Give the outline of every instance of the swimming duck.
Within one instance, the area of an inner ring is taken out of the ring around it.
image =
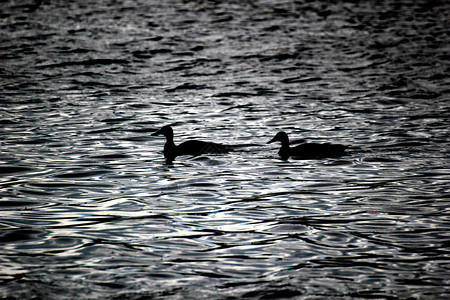
[[[153,133],[152,136],[163,135],[166,137],[166,141],[163,152],[167,164],[171,164],[177,156],[186,155],[191,155],[196,156],[207,153],[225,153],[230,151],[233,149],[229,146],[211,142],[207,142],[195,140],[189,140],[178,145],[178,146],[174,144],[173,135],[174,137],[172,126],[166,125],[159,130]]]
[[[345,150],[347,146],[339,144],[323,143],[325,144],[311,143],[305,143],[291,148],[289,144],[289,140],[288,136],[284,131],[280,131],[267,143],[269,144],[277,141],[281,143],[281,147],[278,153],[280,155],[281,159],[286,160],[290,157],[294,157],[300,159],[310,159],[325,158],[338,157],[344,155]]]

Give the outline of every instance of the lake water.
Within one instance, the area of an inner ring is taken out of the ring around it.
[[[450,5],[448,1],[199,1],[105,1],[17,1],[0,2],[0,297],[10,299],[425,299],[448,299],[450,295],[450,54]],[[339,158],[281,161],[277,154],[279,144],[265,144],[281,129],[295,139],[351,145],[347,155]],[[231,144],[251,144],[232,153],[178,157],[172,166],[165,163],[162,151],[165,139],[150,134],[168,123],[174,127],[176,144],[191,138]]]

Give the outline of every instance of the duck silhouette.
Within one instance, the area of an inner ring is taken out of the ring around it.
[[[281,147],[278,153],[282,160],[287,160],[290,156],[299,159],[312,159],[329,158],[338,157],[344,155],[346,150],[347,146],[339,144],[323,143],[324,144],[316,143],[304,143],[297,146],[291,148],[289,142],[289,137],[284,131],[280,131],[267,143],[269,144],[275,142],[281,142]]]
[[[167,164],[171,164],[177,156],[186,155],[198,156],[199,155],[209,153],[226,153],[233,150],[233,147],[217,143],[201,141],[197,140],[189,140],[182,143],[177,146],[174,142],[174,135],[172,127],[170,125],[166,125],[157,131],[152,134],[152,136],[163,135],[166,137],[166,141],[163,152]]]

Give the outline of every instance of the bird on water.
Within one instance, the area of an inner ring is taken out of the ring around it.
[[[289,142],[289,137],[284,131],[280,131],[267,143],[269,144],[275,142],[281,142],[281,147],[278,153],[282,160],[287,160],[290,156],[299,159],[310,159],[329,158],[338,157],[344,155],[346,150],[347,146],[339,144],[323,143],[324,144],[314,143],[304,143],[297,146],[291,148]]]
[[[186,155],[190,155],[197,156],[202,154],[211,153],[227,153],[233,149],[229,146],[216,143],[196,140],[189,140],[178,145],[175,145],[174,140],[174,135],[172,127],[167,125],[152,134],[152,136],[163,135],[166,137],[166,141],[163,152],[167,164],[171,164],[177,156]]]

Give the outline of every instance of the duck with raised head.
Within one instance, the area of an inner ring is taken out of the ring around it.
[[[281,143],[281,147],[278,153],[282,160],[287,160],[290,156],[299,159],[312,159],[329,158],[338,157],[344,155],[346,150],[347,146],[339,144],[323,143],[324,144],[316,143],[304,143],[297,146],[291,148],[288,135],[284,131],[280,131],[267,143],[269,144],[277,141]]]
[[[166,159],[166,163],[171,164],[177,156],[186,155],[190,155],[197,156],[202,154],[211,153],[226,153],[232,150],[231,146],[224,145],[216,143],[196,140],[189,140],[178,145],[179,146],[175,145],[174,140],[174,135],[172,127],[170,125],[166,125],[157,131],[152,134],[152,136],[163,135],[166,137],[166,142],[164,146],[163,154]]]

